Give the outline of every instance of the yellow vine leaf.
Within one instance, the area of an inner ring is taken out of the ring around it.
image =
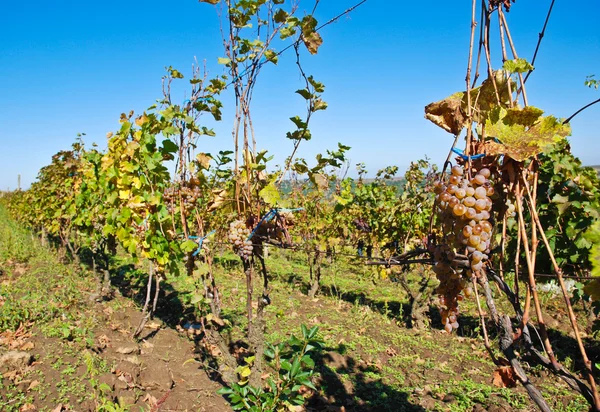
[[[541,116],[543,111],[533,107],[527,107],[523,109],[506,109],[498,107],[491,111],[486,123],[486,134],[497,139],[497,142],[486,142],[485,151],[488,155],[506,155],[517,161],[521,162],[543,152],[554,143],[569,135],[571,131],[569,124],[564,124],[558,119],[553,116]]]
[[[204,169],[208,169],[212,158],[210,154],[204,153],[199,153],[196,155],[196,159],[201,167]]]

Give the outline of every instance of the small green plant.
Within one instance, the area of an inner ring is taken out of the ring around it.
[[[247,383],[250,372],[250,365],[242,366],[238,371],[241,381],[218,391],[222,395],[226,395],[234,410],[239,411],[280,411],[285,410],[294,405],[304,405],[305,399],[300,391],[303,386],[317,391],[311,379],[315,374],[315,362],[312,356],[316,354],[322,349],[323,341],[316,337],[318,329],[317,325],[310,329],[302,325],[302,338],[300,339],[292,335],[288,340],[276,345],[268,344],[264,353],[269,365],[274,371],[273,375],[266,379],[267,388],[253,386]],[[251,363],[252,359],[246,362]]]
[[[126,405],[122,406],[119,404],[109,400],[104,399],[102,404],[98,405],[97,411],[100,412],[125,412],[129,411],[129,407]]]

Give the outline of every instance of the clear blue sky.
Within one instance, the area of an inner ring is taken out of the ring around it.
[[[212,76],[223,70],[215,61],[223,54],[215,7],[192,0],[156,1],[33,1],[3,3],[0,30],[0,189],[15,188],[19,173],[26,188],[55,152],[69,148],[79,132],[86,133],[85,141],[105,147],[106,133],[117,129],[120,112],[144,110],[161,96],[161,79],[165,66],[172,65],[189,77],[194,57],[205,60]],[[351,146],[351,163],[365,162],[371,175],[384,166],[397,165],[403,172],[410,162],[426,155],[439,164],[444,160],[453,137],[424,119],[423,106],[464,88],[470,21],[470,2],[399,2],[368,0],[363,6],[321,31],[324,43],[316,56],[304,55],[305,69],[326,85],[325,99],[330,108],[315,115],[312,125],[313,139],[301,148],[300,155],[307,158],[340,142]],[[591,90],[582,85],[587,74],[600,75],[600,36],[596,11],[597,1],[557,1],[528,88],[530,103],[560,117],[566,117],[585,104],[600,97],[600,90]],[[282,55],[279,66],[265,69],[255,92],[253,115],[259,147],[268,149],[280,163],[291,153],[291,143],[284,134],[293,127],[288,118],[304,112],[302,99],[292,92],[302,86],[291,53]],[[520,55],[530,60],[550,2],[518,0],[507,17]],[[572,151],[586,164],[600,164],[600,104],[573,119]],[[202,141],[200,150],[209,152],[231,147],[231,111],[226,109],[223,123],[215,127],[218,137]],[[321,0],[315,17],[322,23],[356,2]],[[301,1],[301,10],[312,8],[312,2]]]

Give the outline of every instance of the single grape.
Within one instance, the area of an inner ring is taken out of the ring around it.
[[[479,263],[483,258],[483,253],[477,250],[471,254],[471,259],[472,263]]]
[[[480,223],[484,232],[491,233],[492,229],[492,225],[486,220],[485,220]]]
[[[452,210],[454,215],[456,216],[460,216],[464,215],[467,209],[463,204],[459,203],[457,203],[453,208]]]
[[[483,199],[487,197],[487,192],[485,188],[483,187],[477,187],[475,190],[474,197],[477,199]]]
[[[471,235],[469,238],[469,242],[468,242],[470,246],[476,247],[480,242],[480,236],[475,235]]]
[[[471,196],[467,196],[462,200],[463,204],[468,207],[473,207],[475,204],[476,200],[475,198]]]
[[[447,203],[450,199],[452,196],[452,195],[445,191],[440,194],[440,200]]]
[[[467,208],[467,210],[465,214],[465,217],[468,219],[473,219],[476,217],[477,213],[477,211],[473,208]]]
[[[486,178],[486,179],[490,177],[491,175],[491,173],[489,169],[487,168],[481,168],[483,169],[479,170],[479,174],[480,174]]]
[[[485,177],[481,174],[479,173],[475,175],[472,180],[474,184],[481,186],[482,185],[486,182],[486,177]]]
[[[456,197],[452,196],[448,202],[448,206],[453,209],[456,205],[460,204],[460,202]]]
[[[475,204],[475,208],[477,211],[481,211],[486,209],[486,206],[487,204],[485,200],[480,198],[481,199],[477,199]]]
[[[473,232],[473,227],[467,225],[463,227],[462,232],[463,236],[466,238],[470,237]]]
[[[454,166],[453,166],[451,170],[451,174],[455,176],[462,176],[464,172],[463,168],[460,166],[456,165]]]

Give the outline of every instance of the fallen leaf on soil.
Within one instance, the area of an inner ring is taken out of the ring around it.
[[[157,330],[161,328],[161,324],[158,322],[149,322],[144,326],[147,328],[153,330]]]
[[[386,352],[389,356],[393,357],[397,355],[397,351],[393,348],[392,347],[388,347],[386,350]]]
[[[493,384],[498,387],[506,387],[510,388],[516,386],[516,382],[515,375],[514,371],[511,366],[501,366],[494,371],[493,378]]]
[[[117,369],[118,379],[126,383],[129,387],[133,387],[134,385],[133,377],[129,373],[125,372],[122,372],[118,370]]]
[[[128,347],[120,347],[116,349],[116,352],[120,354],[131,354],[137,352],[138,350],[137,346],[130,346]]]
[[[139,366],[141,363],[141,361],[138,356],[134,355],[128,357],[124,360],[137,366]]]
[[[15,379],[17,375],[17,371],[15,370],[11,371],[9,371],[5,373],[2,374],[2,377],[11,380],[15,381],[13,380]]]
[[[52,411],[53,412],[62,412],[63,408],[63,405],[62,404],[58,404]]]
[[[21,345],[20,349],[24,351],[31,350],[33,349],[35,345],[34,344],[33,342],[28,342]]]
[[[153,396],[150,394],[148,392],[143,400],[143,402],[146,402],[151,409],[155,409],[157,405],[157,399]]]
[[[28,391],[32,390],[33,389],[38,386],[39,386],[40,382],[36,380],[35,380],[31,382],[27,390]]]
[[[36,410],[36,408],[33,404],[27,403],[25,404],[19,408],[19,411],[21,412],[28,411],[32,411]]]

